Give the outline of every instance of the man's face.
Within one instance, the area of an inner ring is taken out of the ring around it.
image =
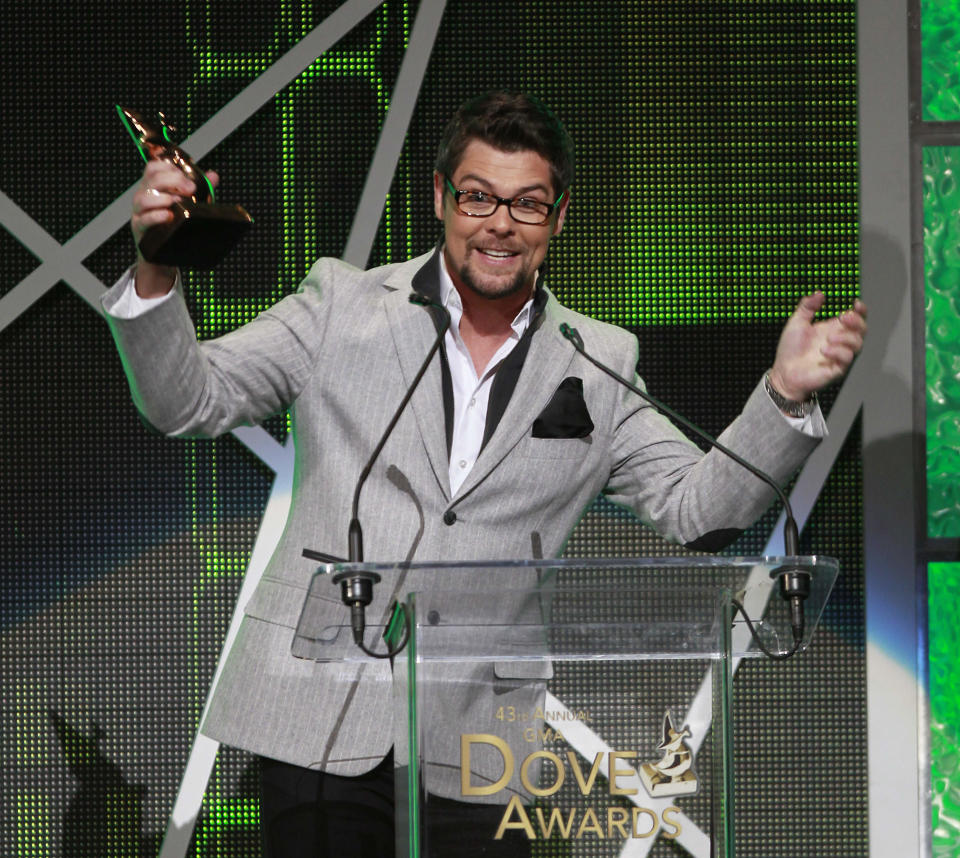
[[[435,213],[444,224],[445,241],[444,246],[447,266],[458,288],[465,287],[484,298],[501,298],[532,291],[535,272],[544,260],[550,238],[562,230],[568,200],[568,196],[544,225],[521,224],[513,220],[506,206],[502,205],[489,217],[471,217],[460,213],[442,175],[434,173]],[[552,187],[550,166],[544,158],[533,151],[506,152],[474,139],[466,148],[454,174],[448,177],[455,189],[484,191],[502,198],[526,197],[553,204],[557,194]]]

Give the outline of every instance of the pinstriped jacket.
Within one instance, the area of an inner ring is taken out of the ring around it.
[[[290,408],[295,439],[295,476],[291,511],[281,540],[250,603],[201,730],[211,737],[254,753],[351,776],[371,769],[392,747],[389,665],[319,664],[291,657],[292,634],[315,565],[300,555],[307,546],[345,557],[352,493],[359,473],[437,333],[429,311],[407,301],[415,275],[434,277],[430,255],[363,272],[334,259],[319,259],[297,291],[238,330],[200,345],[180,294],[130,321],[109,317],[119,286],[103,298],[137,406],[153,427],[174,436],[215,436]],[[721,454],[701,452],[664,418],[580,357],[558,331],[563,321],[578,329],[588,351],[626,377],[634,377],[638,345],[629,333],[567,310],[547,290],[545,304],[534,322],[528,352],[502,417],[460,490],[450,496],[441,363],[434,359],[369,477],[360,502],[367,561],[490,560],[531,557],[531,544],[541,544],[544,556],[556,556],[591,500],[601,491],[671,540],[689,545],[715,532],[748,527],[774,499],[768,488]],[[817,443],[788,425],[759,385],[720,440],[781,482],[787,480]],[[594,430],[585,438],[535,438],[531,427],[567,377],[579,378]],[[394,594],[418,590],[428,583],[411,572],[405,581],[384,580],[367,615],[379,622]],[[449,703],[467,732],[474,700]],[[342,625],[345,611],[331,586],[329,621]],[[484,590],[512,582],[483,579],[470,584]]]

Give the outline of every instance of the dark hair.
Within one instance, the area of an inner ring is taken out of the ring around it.
[[[572,140],[562,124],[548,107],[535,97],[528,94],[494,91],[474,97],[460,106],[447,125],[438,148],[435,170],[443,176],[450,177],[458,167],[464,151],[471,141],[479,140],[506,152],[531,150],[542,156],[550,165],[552,180],[557,197],[569,188],[574,178],[574,156]]]

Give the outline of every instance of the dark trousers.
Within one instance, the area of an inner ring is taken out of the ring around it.
[[[390,858],[395,855],[394,801],[394,766],[391,752],[373,771],[356,777],[343,777],[306,769],[266,758],[260,758],[261,802],[261,830],[266,858]],[[530,846],[527,838],[515,831],[510,831],[500,840],[493,840],[505,807],[471,804],[428,795],[427,802],[424,858],[529,858]]]

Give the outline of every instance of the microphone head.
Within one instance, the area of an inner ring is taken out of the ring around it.
[[[561,334],[579,349],[583,349],[583,342],[577,330],[566,323],[561,323],[560,328]]]
[[[408,294],[408,301],[412,304],[429,308],[442,314],[442,322],[444,330],[449,327],[451,320],[449,312],[444,306],[419,292],[414,291]]]

